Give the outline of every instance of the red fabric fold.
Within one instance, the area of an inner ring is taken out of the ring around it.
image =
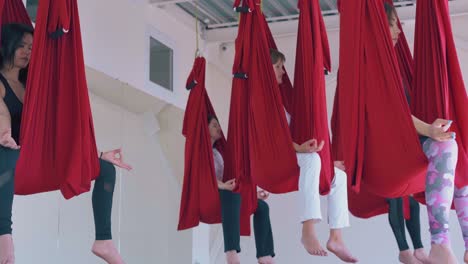
[[[412,110],[414,115],[427,123],[433,123],[438,117],[454,121],[449,130],[456,133],[456,139],[458,146],[458,161],[455,174],[455,185],[460,189],[468,184],[468,155],[467,151],[468,139],[468,100],[455,46],[450,19],[447,0],[428,0],[419,2],[417,6],[415,42],[415,71]]]
[[[228,137],[228,146],[229,152],[232,156],[228,174],[237,178],[241,188],[250,188],[255,184],[272,193],[283,193],[297,190],[298,186],[299,169],[283,107],[280,92],[274,74],[270,57],[265,19],[259,8],[255,8],[260,2],[251,0],[242,2],[244,6],[248,6],[252,12],[241,14],[238,34],[235,45],[236,49],[235,59],[233,67],[233,73],[247,73],[248,79],[233,78]],[[251,208],[256,208],[256,192],[252,192],[251,200],[252,204]]]
[[[320,178],[320,193],[324,195],[329,193],[334,173],[333,161],[331,155],[331,149],[326,100],[324,68],[324,62],[327,60],[324,51],[329,49],[327,39],[322,38],[326,32],[323,32],[323,20],[319,3],[317,0],[301,0],[299,3],[299,24],[297,41],[293,96],[293,100],[291,118],[291,132],[294,143],[301,144],[313,138],[319,142],[323,140],[325,144],[322,150],[318,153],[321,158],[322,166]]]
[[[0,21],[2,25],[12,23],[20,23],[32,26],[32,22],[30,18],[24,5],[22,0],[0,0]]]
[[[22,120],[21,132],[20,136],[22,147],[16,170],[15,183],[15,194],[30,194],[55,190],[61,190],[64,197],[68,199],[88,191],[91,186],[91,181],[99,175],[99,165],[92,118],[85,75],[85,70],[78,12],[76,0],[41,0],[39,4],[36,27],[34,37],[34,46],[29,71]],[[58,26],[52,21],[60,20],[56,17],[70,17],[70,24],[69,33],[53,40],[49,35],[48,29]]]
[[[185,153],[184,178],[180,209],[178,230],[183,230],[197,226],[201,222],[209,224],[221,222],[221,207],[219,194],[214,166],[212,146],[207,121],[208,114],[216,116],[216,114],[206,91],[205,84],[206,60],[202,57],[196,58],[191,72],[187,80],[186,87],[191,88],[185,112],[182,134],[186,137],[185,148]],[[250,214],[243,214],[241,217],[241,235],[250,235]],[[222,138],[217,141],[215,146],[222,156],[226,163],[228,156],[225,151],[226,140],[223,134]]]
[[[356,191],[350,195],[350,208],[354,208],[353,214],[360,217],[369,217],[385,211],[385,198],[399,197],[423,191],[427,166],[427,161],[422,150],[414,127],[404,91],[396,57],[389,33],[386,15],[381,1],[361,0],[356,2],[340,1],[341,22],[340,39],[340,60],[339,89],[336,100],[339,105],[335,108],[339,113],[335,120],[339,120],[340,135],[341,147],[351,188],[350,192]],[[373,197],[383,197],[366,202],[365,195]]]

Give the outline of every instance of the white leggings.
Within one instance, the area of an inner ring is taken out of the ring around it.
[[[297,153],[297,157],[300,168],[299,189],[302,214],[301,218],[301,222],[314,219],[315,220],[321,220],[322,218],[320,203],[319,185],[320,181],[321,161],[320,156],[316,153]],[[330,193],[328,195],[328,222],[331,229],[340,229],[349,226],[349,219],[347,195],[347,177],[344,171],[335,168],[335,176],[332,182]]]

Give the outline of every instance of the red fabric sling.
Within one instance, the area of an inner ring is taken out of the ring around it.
[[[328,64],[327,67],[330,67],[329,49],[323,20],[319,3],[317,0],[301,0],[298,5],[300,11],[296,53],[296,59],[294,80],[293,99],[291,118],[291,132],[294,143],[301,144],[310,139],[316,138],[319,143],[322,139],[325,143],[322,150],[318,153],[321,158],[322,165],[319,190],[322,195],[329,193],[334,173],[333,161],[331,155],[330,134],[328,124],[325,87],[324,64],[327,60]]]
[[[356,2],[340,1],[341,17],[339,88],[337,94],[335,110],[339,113],[333,118],[340,123],[334,126],[347,130],[338,132],[342,146],[340,147],[345,163],[351,189],[360,194],[350,193],[350,208],[353,214],[360,217],[368,217],[384,212],[385,202],[384,197],[399,197],[423,191],[427,166],[427,161],[421,149],[406,100],[399,70],[397,58],[390,39],[387,20],[381,1],[360,0]]]
[[[214,166],[212,146],[208,127],[207,118],[210,115],[217,116],[206,91],[205,84],[206,60],[202,57],[196,58],[191,72],[187,80],[186,86],[190,91],[185,113],[182,133],[186,137],[185,148],[185,153],[184,178],[180,209],[178,230],[182,230],[198,226],[199,222],[210,224],[221,222],[221,207],[219,194]],[[241,215],[241,235],[250,235],[250,214],[246,215]],[[226,163],[227,156],[225,150],[226,144],[226,140],[224,136],[215,143],[215,146],[222,156]]]
[[[428,0],[418,2],[416,18],[415,49],[415,72],[412,103],[412,113],[420,119],[430,124],[438,118],[453,120],[450,130],[456,133],[456,141],[458,145],[458,161],[455,174],[455,185],[459,188],[468,185],[468,155],[467,151],[468,139],[468,100],[455,46],[450,19],[447,0]]]
[[[233,156],[229,174],[237,177],[241,188],[255,184],[272,193],[283,193],[297,190],[298,186],[299,169],[283,107],[277,82],[276,82],[270,57],[264,16],[259,8],[260,1],[248,0],[243,2],[243,7],[252,11],[241,14],[238,34],[235,45],[236,51],[233,69],[234,76],[232,88],[228,138],[229,153]],[[256,194],[251,196],[252,208],[256,207]],[[239,6],[241,0],[235,1],[235,7]]]
[[[34,46],[29,71],[23,112],[20,139],[22,146],[16,170],[15,183],[15,194],[30,194],[55,190],[61,190],[64,197],[68,199],[89,190],[91,186],[91,181],[99,175],[99,165],[86,80],[77,4],[77,0],[41,0],[39,4],[36,27],[34,37]]]

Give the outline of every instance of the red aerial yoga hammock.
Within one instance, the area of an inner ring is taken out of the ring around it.
[[[333,162],[331,155],[331,148],[327,116],[325,90],[324,68],[329,71],[331,70],[331,61],[327,35],[320,8],[317,1],[313,0],[300,0],[299,5],[300,10],[295,73],[295,90],[292,85],[287,73],[283,75],[283,80],[280,86],[280,90],[284,106],[291,115],[291,133],[294,142],[300,144],[310,139],[314,138],[325,141],[324,149],[318,154],[321,156],[322,166],[320,181],[320,193],[325,196],[330,190],[330,183],[334,176]],[[268,42],[270,48],[278,50],[270,30],[266,24]]]
[[[430,124],[438,118],[453,120],[450,130],[456,133],[456,141],[458,145],[458,161],[455,174],[455,186],[461,188],[468,185],[468,100],[455,46],[450,19],[447,0],[427,0],[418,2],[416,17],[415,48],[415,69],[413,98],[411,106],[413,115]]]
[[[238,35],[235,43],[236,51],[233,69],[234,78],[232,88],[228,136],[228,153],[233,156],[229,161],[227,172],[230,176],[227,178],[237,178],[241,188],[247,188],[251,190],[250,200],[251,202],[250,211],[256,207],[256,192],[251,188],[255,184],[272,193],[283,193],[298,190],[298,183],[299,169],[283,107],[280,93],[273,69],[270,57],[264,17],[260,9],[260,1],[249,0],[243,1],[243,6],[240,6],[240,0],[236,0],[234,7],[241,12]]]
[[[301,144],[310,139],[314,138],[318,141],[324,140],[325,144],[322,150],[318,153],[321,158],[322,165],[319,190],[322,195],[328,194],[330,190],[332,180],[334,176],[334,168],[331,153],[330,134],[328,124],[326,101],[324,67],[330,72],[330,55],[327,36],[318,0],[299,0],[299,24],[296,53],[296,59],[292,105],[291,122],[291,132],[294,143]]]
[[[339,123],[332,125],[334,138],[338,137],[339,146],[334,148],[336,154],[344,159],[351,189],[349,193],[350,211],[358,217],[369,217],[386,212],[385,198],[399,197],[423,191],[427,166],[427,161],[421,148],[411,117],[404,90],[396,54],[389,35],[388,24],[382,1],[358,0],[358,2],[340,1],[340,16],[340,69],[338,77],[339,86],[335,99],[335,112],[332,120]]]
[[[205,88],[205,80],[206,62],[203,57],[196,57],[193,68],[188,78],[186,86],[190,93],[185,112],[182,134],[186,137],[185,148],[185,168],[179,218],[178,230],[182,230],[198,226],[199,222],[210,224],[221,222],[221,208],[220,199],[214,167],[213,154],[207,120],[209,115],[216,115]],[[241,215],[241,235],[250,235],[250,215],[244,215]],[[225,149],[226,142],[224,134],[221,139],[214,145],[226,161],[227,157]]]
[[[39,3],[32,55],[28,76],[20,137],[21,145],[21,150],[16,169],[15,182],[15,193],[24,195],[57,190],[61,190],[63,196],[67,199],[90,190],[91,181],[99,175],[99,165],[85,74],[78,13],[76,0],[41,0]],[[16,1],[6,1],[16,4],[13,16],[25,13],[25,7]]]
[[[358,194],[352,190],[348,191],[349,209],[354,215],[364,218],[371,217],[388,212],[388,204],[386,198],[373,194],[362,188]],[[401,31],[398,42],[395,48],[398,64],[404,87],[406,87],[408,93],[412,98],[412,91],[413,67],[414,63],[408,43],[399,20],[398,21],[398,25]],[[343,143],[341,137],[347,132],[340,128],[339,113],[340,113],[338,101],[339,95],[339,75],[334,101],[332,118],[331,123],[333,139],[332,149],[333,157],[337,160],[344,160],[344,155],[342,149]],[[404,202],[406,206],[403,206],[405,218],[409,219],[410,217],[408,208],[409,204],[407,197],[404,197]],[[393,5],[393,1],[386,0],[389,4]]]

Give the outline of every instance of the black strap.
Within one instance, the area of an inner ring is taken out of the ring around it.
[[[191,83],[186,86],[186,89],[189,90],[193,89],[198,83],[197,84],[196,80],[193,80]]]
[[[49,34],[50,38],[54,39],[58,39],[60,37],[65,34],[65,32],[63,28],[60,28],[58,29],[54,32]]]
[[[248,75],[245,73],[234,73],[233,76],[233,78],[244,79],[248,79]]]
[[[248,13],[253,11],[248,7],[246,6],[240,6],[238,7],[234,7],[234,11],[240,13]]]

